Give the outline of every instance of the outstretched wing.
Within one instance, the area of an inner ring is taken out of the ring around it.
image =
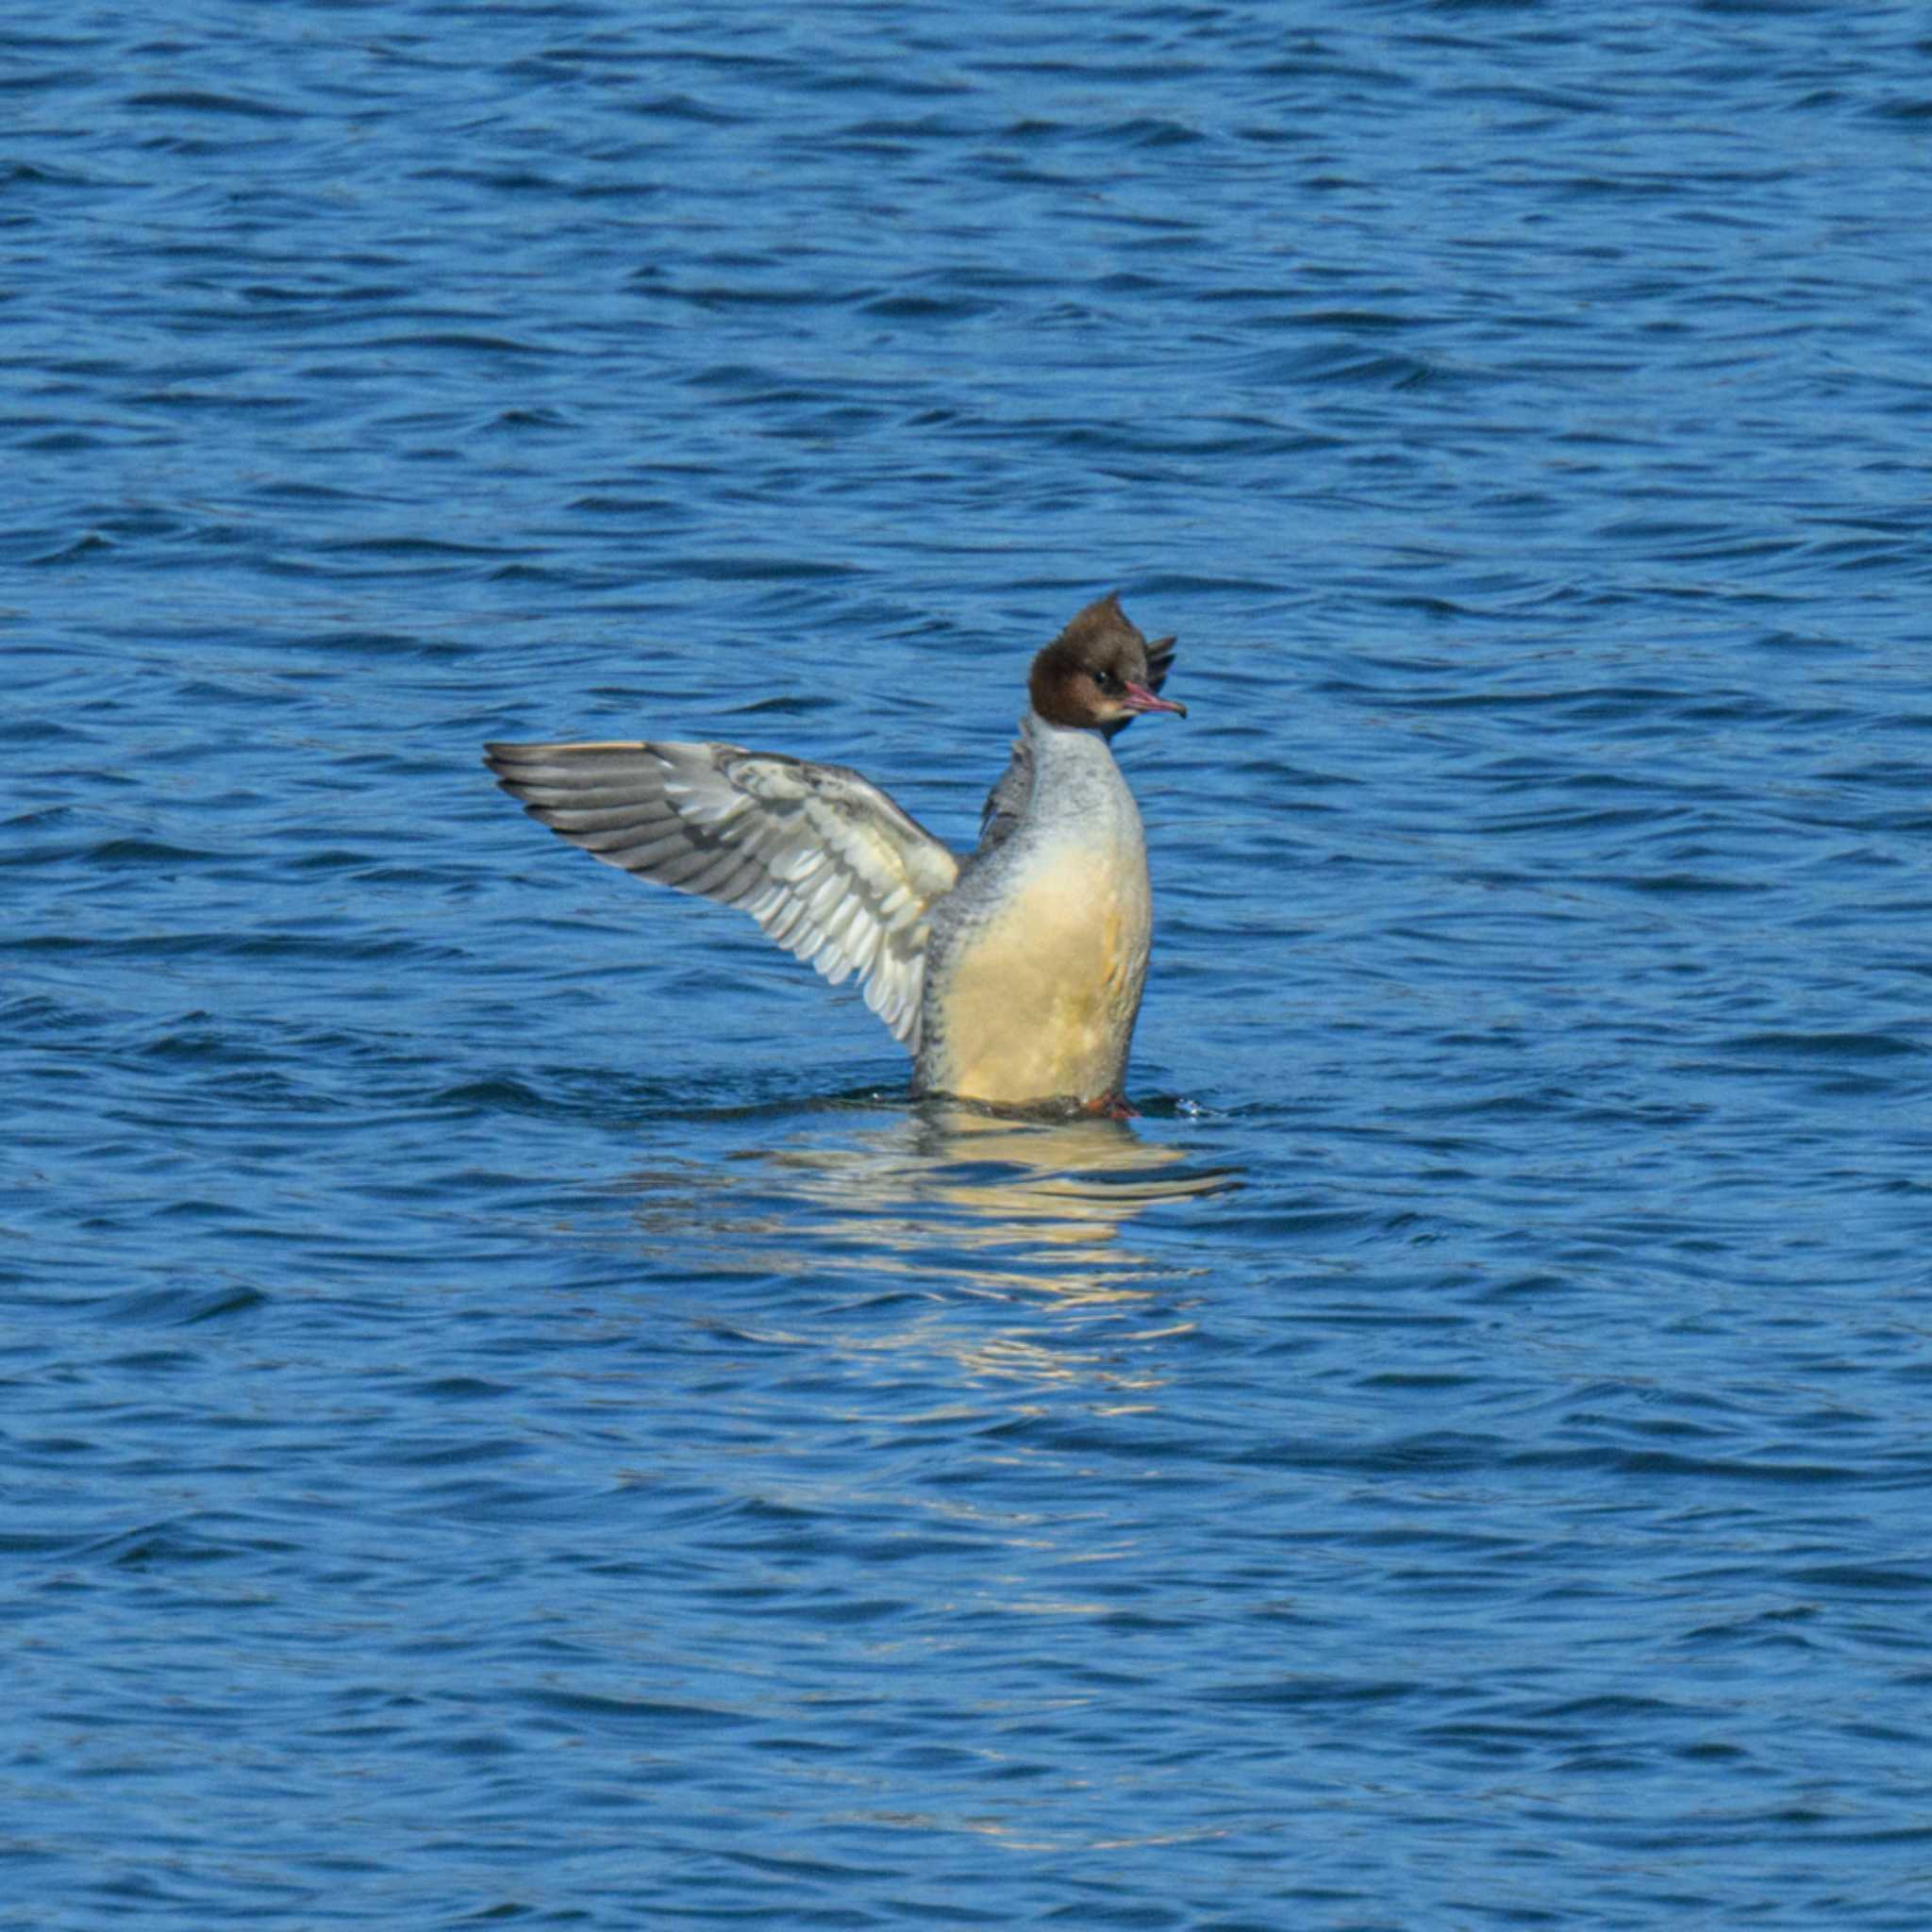
[[[716,742],[490,743],[484,761],[530,814],[593,856],[635,874],[748,910],[771,937],[837,985],[855,974],[864,983],[866,1002],[910,1052],[918,1051],[925,940],[931,906],[958,880],[956,858],[877,788],[853,770]]]

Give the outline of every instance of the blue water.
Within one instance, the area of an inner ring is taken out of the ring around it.
[[[0,73],[0,1925],[1290,1928],[1921,1927],[1932,1922],[1932,47],[1921,8],[1782,4],[955,7],[196,6],[8,11]],[[1115,586],[1148,632],[1179,631],[1186,721],[1150,721],[1121,746],[1150,827],[1158,924],[1127,1125],[1024,1126],[912,1110],[884,1029],[731,916],[597,868],[520,816],[477,762],[485,737],[708,736],[854,763],[959,844],[1005,757],[1027,655],[1083,602]]]

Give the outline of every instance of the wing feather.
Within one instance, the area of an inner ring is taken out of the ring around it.
[[[976,854],[984,855],[1002,843],[1018,824],[1030,798],[1035,775],[1031,747],[1024,733],[1014,742],[1008,765],[989,793],[982,808],[981,830]]]
[[[958,881],[958,860],[879,789],[851,770],[722,743],[641,742],[490,744],[484,761],[532,816],[603,861],[647,878],[750,912],[771,938],[837,984],[856,975],[864,983],[866,1002],[910,1052],[918,1050],[925,940],[932,905]]]

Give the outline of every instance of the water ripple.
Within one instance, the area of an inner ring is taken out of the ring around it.
[[[304,11],[86,14],[13,36],[7,150],[8,602],[0,1260],[12,1909],[22,1924],[799,1924],[1920,1925],[1927,1368],[1924,692],[1926,311],[1915,275],[1925,49],[1903,10],[1709,4],[1659,23],[1407,0],[1291,23],[1226,8],[646,16],[375,0],[342,35]],[[855,764],[960,842],[1006,752],[1026,653],[1086,598],[1118,585],[1137,618],[1181,633],[1186,726],[1121,741],[1149,826],[1159,919],[1129,1123],[1009,1123],[908,1103],[903,1059],[867,1014],[716,909],[648,893],[534,837],[475,764],[488,736],[724,738]]]

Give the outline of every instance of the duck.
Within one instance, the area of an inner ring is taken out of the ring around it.
[[[1187,711],[1161,692],[1174,659],[1175,637],[1149,641],[1123,611],[1118,591],[1087,605],[1033,658],[1011,758],[986,799],[974,849],[959,857],[873,782],[848,767],[718,742],[629,741],[489,742],[483,762],[530,816],[608,865],[749,912],[770,938],[837,986],[857,978],[869,1007],[912,1058],[911,1097],[959,1101],[1002,1112],[1126,1114],[1125,1072],[1148,968],[1154,917],[1141,815],[1114,757],[1113,739],[1138,716]]]

